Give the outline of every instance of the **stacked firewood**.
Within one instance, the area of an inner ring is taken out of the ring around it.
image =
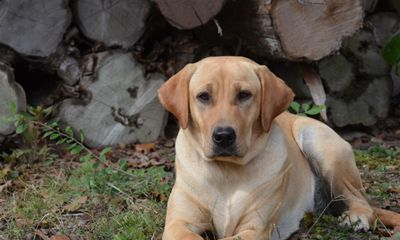
[[[156,94],[158,87],[169,77],[186,64],[211,55],[243,55],[269,66],[293,88],[299,98],[314,99],[327,105],[328,121],[337,126],[356,124],[371,125],[388,114],[391,96],[399,95],[400,89],[399,78],[395,70],[382,59],[381,49],[394,33],[399,30],[400,17],[395,4],[370,0],[233,0],[110,0],[55,0],[51,1],[14,0],[0,2],[0,116],[11,115],[10,108],[11,102],[18,111],[23,111],[27,105],[54,105],[56,117],[76,131],[83,131],[87,146],[99,147],[121,143],[152,142],[163,133],[167,114],[158,101]],[[13,124],[0,120],[0,140],[15,131]],[[323,93],[324,99],[317,100],[314,88]],[[310,81],[305,72],[312,72],[318,81]]]

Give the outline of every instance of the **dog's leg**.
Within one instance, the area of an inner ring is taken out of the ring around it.
[[[326,180],[330,187],[331,195],[332,199],[343,200],[348,208],[344,215],[345,216],[344,223],[353,225],[355,230],[363,229],[367,230],[374,219],[374,214],[373,210],[366,199],[360,176],[356,166],[353,151],[351,145],[344,140],[329,127],[318,121],[307,118],[298,118],[293,125],[293,134],[297,143],[314,170]]]
[[[167,213],[165,226],[162,240],[203,240],[203,238],[199,235],[207,230],[212,229],[210,218],[207,213],[207,210],[204,209],[197,203],[184,191],[183,192],[181,188],[174,186],[168,201]]]

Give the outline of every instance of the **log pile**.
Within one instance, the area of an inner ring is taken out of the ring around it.
[[[381,3],[375,0],[287,0],[234,0],[117,0],[57,0],[51,1],[13,0],[0,2],[0,115],[9,115],[9,102],[15,102],[18,111],[24,110],[27,104],[33,105],[42,104],[56,106],[55,116],[78,132],[82,129],[86,137],[85,142],[88,146],[99,147],[121,143],[150,142],[162,135],[167,115],[156,98],[156,91],[163,81],[189,63],[211,55],[244,55],[269,66],[293,88],[299,99],[315,99],[316,89],[326,98],[328,118],[331,124],[339,127],[356,124],[371,125],[389,113],[390,98],[400,94],[400,77],[395,67],[387,64],[381,56],[381,48],[400,27],[400,18],[396,3]],[[0,122],[0,140],[15,130],[12,126]],[[307,72],[312,72],[319,86],[306,85]]]

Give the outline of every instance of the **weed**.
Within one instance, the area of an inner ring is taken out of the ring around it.
[[[367,150],[355,150],[356,163],[360,167],[366,167],[373,170],[377,169],[383,172],[389,165],[396,168],[400,168],[400,148],[389,148],[379,145],[375,146],[371,147]]]
[[[97,228],[94,232],[95,239],[110,239],[112,238],[121,240],[136,239],[140,240],[155,239],[159,239],[159,237],[164,219],[159,217],[165,215],[164,205],[153,201],[147,200],[140,203],[140,209],[120,212],[116,213],[111,216],[112,221],[110,223],[110,217],[101,218],[96,222]]]
[[[0,173],[0,180],[4,182],[9,179],[13,179],[17,193],[10,192],[0,195],[0,208],[9,210],[0,213],[0,239],[9,239],[34,238],[35,229],[43,229],[50,234],[63,233],[73,239],[78,236],[84,236],[89,239],[149,239],[149,235],[155,239],[159,239],[165,213],[166,197],[171,189],[170,175],[161,167],[154,167],[146,169],[128,169],[127,160],[121,159],[115,164],[108,161],[107,156],[113,148],[105,148],[97,154],[83,145],[84,137],[80,131],[76,133],[69,127],[61,127],[58,121],[48,119],[53,109],[38,107],[29,109],[28,113],[15,113],[15,107],[11,104],[13,115],[6,120],[14,123],[16,127],[16,136],[22,144],[15,150],[0,153],[1,158],[6,162],[11,163],[19,170],[3,169]],[[62,158],[56,150],[60,148],[67,150],[76,159],[81,159],[81,164],[71,170],[54,166],[56,158]],[[72,207],[65,207],[74,203],[79,196],[90,199]],[[58,172],[58,177],[54,180],[54,172]],[[44,161],[52,158],[53,161]],[[47,178],[49,174],[52,178]]]

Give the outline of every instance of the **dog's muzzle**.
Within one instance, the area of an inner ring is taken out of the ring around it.
[[[214,156],[235,156],[237,155],[236,142],[236,135],[235,130],[231,127],[216,127],[213,132],[212,136],[213,148]]]

